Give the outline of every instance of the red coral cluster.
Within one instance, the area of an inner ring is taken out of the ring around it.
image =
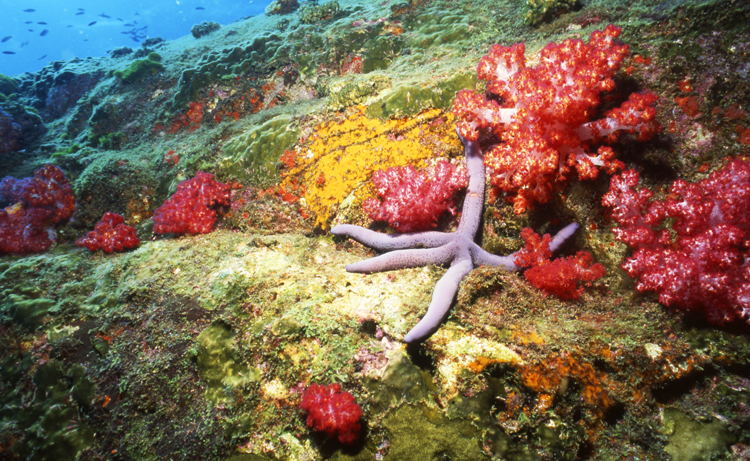
[[[707,179],[694,183],[678,180],[672,184],[668,198],[663,201],[654,201],[652,191],[645,189],[635,190],[639,180],[639,174],[632,169],[612,178],[610,189],[603,199],[603,204],[612,208],[612,217],[621,227],[613,230],[615,237],[633,247],[635,251],[622,266],[629,275],[638,279],[637,291],[657,291],[661,304],[695,313],[703,313],[712,323],[720,325],[741,318],[750,319],[750,203],[750,162],[736,158],[720,170],[711,173]]]
[[[363,205],[370,218],[377,221],[387,221],[391,227],[402,233],[433,229],[445,211],[449,211],[452,215],[456,214],[453,198],[456,191],[466,187],[468,180],[467,171],[463,168],[457,168],[448,161],[442,160],[436,164],[432,178],[428,178],[427,174],[409,165],[402,167],[395,167],[377,171],[373,174],[372,179],[378,194],[382,198],[382,202],[374,198],[368,198]]]
[[[230,186],[216,181],[213,174],[203,172],[199,172],[194,178],[181,182],[177,187],[177,191],[162,206],[155,210],[153,218],[154,224],[154,233],[161,234],[171,233],[178,234],[202,234],[211,232],[216,220],[216,211],[210,207],[221,205],[229,205],[230,195]]]
[[[306,422],[308,426],[317,431],[325,432],[329,438],[338,435],[338,440],[344,444],[351,444],[357,441],[360,431],[360,419],[362,415],[361,409],[349,392],[341,392],[341,384],[335,383],[328,386],[313,384],[306,390],[301,399],[300,408],[308,414]]]
[[[526,67],[523,43],[509,47],[493,45],[489,54],[481,59],[477,71],[479,78],[488,81],[486,98],[472,91],[460,91],[454,102],[454,111],[461,120],[457,124],[458,132],[466,139],[477,140],[481,137],[492,145],[485,153],[485,162],[492,170],[491,183],[500,189],[515,195],[512,199],[516,213],[521,214],[532,204],[546,202],[553,190],[564,186],[571,171],[576,170],[580,179],[596,178],[600,167],[611,174],[622,167],[622,163],[613,159],[614,152],[608,147],[601,147],[593,154],[594,144],[612,143],[620,133],[637,133],[640,140],[651,138],[660,128],[655,119],[656,112],[653,105],[658,98],[653,93],[631,94],[629,100],[619,107],[604,113],[603,118],[592,121],[600,104],[600,93],[616,88],[613,78],[629,51],[627,45],[614,43],[622,29],[609,24],[604,31],[593,31],[588,45],[580,40],[566,40],[560,44],[550,43],[540,53],[540,64],[532,68]]]
[[[568,300],[579,298],[583,291],[583,285],[587,286],[605,275],[605,267],[598,263],[593,264],[593,258],[588,252],[580,251],[574,256],[550,260],[551,254],[550,246],[551,238],[548,233],[541,237],[529,228],[523,228],[521,235],[527,245],[514,256],[515,264],[520,267],[529,267],[523,274],[530,284],[547,293],[553,294],[562,299]]]
[[[91,251],[102,250],[106,253],[111,253],[115,251],[121,252],[125,250],[137,247],[140,242],[136,235],[136,230],[134,227],[124,224],[124,217],[118,214],[110,212],[106,212],[102,218],[95,226],[94,230],[89,233],[75,242],[78,246],[86,248]]]
[[[75,211],[75,197],[71,185],[63,172],[56,166],[45,164],[31,176],[20,180],[10,177],[4,177],[0,183],[0,199],[14,204],[0,211],[0,254],[26,254],[44,251],[50,247],[54,239],[53,226],[69,219]]]

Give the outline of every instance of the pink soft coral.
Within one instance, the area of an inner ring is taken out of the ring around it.
[[[203,234],[211,232],[216,220],[216,211],[210,207],[221,205],[228,205],[230,199],[229,186],[214,180],[214,174],[199,172],[194,178],[181,182],[177,187],[177,192],[153,213],[154,233],[161,234],[169,233],[180,234]]]
[[[308,413],[306,424],[317,431],[325,432],[329,438],[337,435],[340,442],[346,444],[352,444],[359,438],[360,428],[361,409],[349,392],[341,392],[341,384],[335,383],[327,386],[312,384],[302,396],[300,408]]]
[[[750,319],[750,188],[750,162],[736,159],[697,184],[679,180],[672,184],[668,198],[663,201],[654,201],[652,192],[647,189],[635,190],[639,177],[637,172],[630,170],[612,178],[610,190],[603,198],[603,204],[612,208],[612,218],[622,227],[612,230],[616,238],[631,245],[635,251],[621,267],[631,276],[638,279],[637,291],[657,291],[661,303],[674,308],[696,313],[702,313],[715,325],[742,318]]]
[[[377,171],[373,175],[372,180],[382,201],[372,198],[367,199],[364,204],[364,209],[373,220],[386,222],[400,233],[421,231],[435,228],[440,217],[447,211],[454,215],[456,214],[453,197],[456,191],[466,187],[468,179],[465,168],[457,168],[448,161],[442,160],[436,164],[432,178],[428,178],[427,174],[409,165],[402,167],[395,167]]]
[[[614,76],[628,52],[628,46],[613,41],[620,34],[621,28],[610,25],[603,31],[593,31],[588,45],[580,40],[566,40],[560,44],[550,43],[540,52],[540,64],[532,68],[526,67],[523,43],[509,47],[493,45],[489,54],[481,59],[477,71],[479,78],[488,81],[486,98],[472,91],[460,91],[454,102],[454,111],[461,120],[457,124],[458,131],[465,139],[486,140],[491,144],[485,151],[485,162],[492,170],[491,181],[494,186],[512,194],[515,212],[519,214],[535,203],[545,203],[554,189],[562,187],[574,168],[581,179],[596,178],[600,167],[611,174],[622,167],[621,162],[613,159],[614,152],[608,147],[600,147],[594,152],[594,144],[614,141],[619,133],[637,133],[640,140],[648,139],[659,130],[653,105],[658,97],[651,93],[633,94],[621,107],[605,112],[602,119],[593,120],[600,103],[600,93],[615,89]]]

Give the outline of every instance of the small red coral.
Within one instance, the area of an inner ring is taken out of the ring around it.
[[[154,233],[161,234],[169,233],[180,234],[203,234],[211,232],[216,219],[216,211],[210,207],[218,205],[228,205],[230,197],[228,185],[215,181],[212,173],[199,172],[194,178],[181,182],[177,187],[177,192],[153,213]]]
[[[383,199],[382,203],[374,198],[368,198],[362,206],[371,218],[377,221],[387,221],[391,227],[402,233],[421,231],[435,228],[438,220],[445,211],[456,214],[453,198],[456,191],[466,187],[468,179],[466,170],[457,168],[449,162],[442,160],[435,165],[433,178],[428,178],[427,174],[409,165],[402,167],[395,167],[377,171],[373,175],[372,180],[379,196]]]
[[[361,409],[349,392],[341,392],[341,384],[335,383],[327,386],[312,384],[302,396],[300,408],[308,413],[306,424],[316,431],[325,432],[329,438],[337,434],[340,442],[344,444],[352,444],[358,439],[360,431],[360,419],[362,415]]]
[[[593,264],[593,258],[588,252],[580,251],[574,256],[549,260],[551,255],[550,246],[551,238],[548,233],[541,237],[529,228],[523,228],[521,235],[527,245],[515,255],[515,263],[522,267],[530,267],[523,274],[530,284],[547,293],[551,293],[564,300],[578,299],[584,290],[578,284],[582,282],[587,286],[605,275],[605,268],[599,263]]]
[[[100,221],[96,224],[95,229],[75,242],[78,246],[85,247],[91,251],[102,250],[106,253],[119,252],[138,246],[140,242],[136,235],[136,230],[134,227],[124,224],[124,219],[121,215],[110,212],[106,212]]]

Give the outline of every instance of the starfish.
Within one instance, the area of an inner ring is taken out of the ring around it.
[[[404,338],[405,343],[416,343],[425,340],[437,330],[449,310],[463,278],[477,266],[485,265],[502,267],[508,270],[520,269],[514,262],[515,254],[500,256],[487,252],[473,241],[479,227],[484,205],[485,174],[484,157],[477,141],[468,140],[458,134],[464,146],[469,179],[469,183],[464,201],[461,218],[457,230],[451,233],[431,231],[397,234],[383,234],[360,226],[345,224],[336,226],[330,231],[337,236],[345,235],[369,247],[386,253],[372,258],[347,265],[345,270],[356,273],[369,273],[431,265],[442,265],[449,264],[449,268],[435,286],[430,304],[425,315]],[[573,222],[557,233],[550,243],[550,250],[555,251],[579,226]]]

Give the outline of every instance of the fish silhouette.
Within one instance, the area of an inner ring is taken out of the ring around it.
[[[90,26],[91,26],[97,23],[97,21],[92,21],[94,22],[91,22],[87,25]]]
[[[40,36],[46,36],[48,34],[49,30],[45,29],[40,33]]]
[[[12,55],[16,54],[15,52],[11,51],[4,51],[1,53],[8,55]]]
[[[82,15],[86,13],[82,11],[80,12],[75,13],[75,15]]]
[[[47,55],[43,55],[43,56],[37,59],[37,60],[41,60],[47,57]]]
[[[10,35],[12,36],[7,36],[3,38],[0,42],[4,42],[3,43],[11,39],[14,36]]]
[[[205,10],[205,8],[203,7],[197,7],[194,9],[199,10]]]
[[[37,11],[34,9],[28,8],[30,9],[24,9],[23,12],[27,12],[28,13]]]
[[[110,17],[111,19],[111,17],[105,14],[101,14],[98,16],[109,19]]]
[[[47,25],[47,23],[45,22],[37,22],[37,24],[42,25]]]

